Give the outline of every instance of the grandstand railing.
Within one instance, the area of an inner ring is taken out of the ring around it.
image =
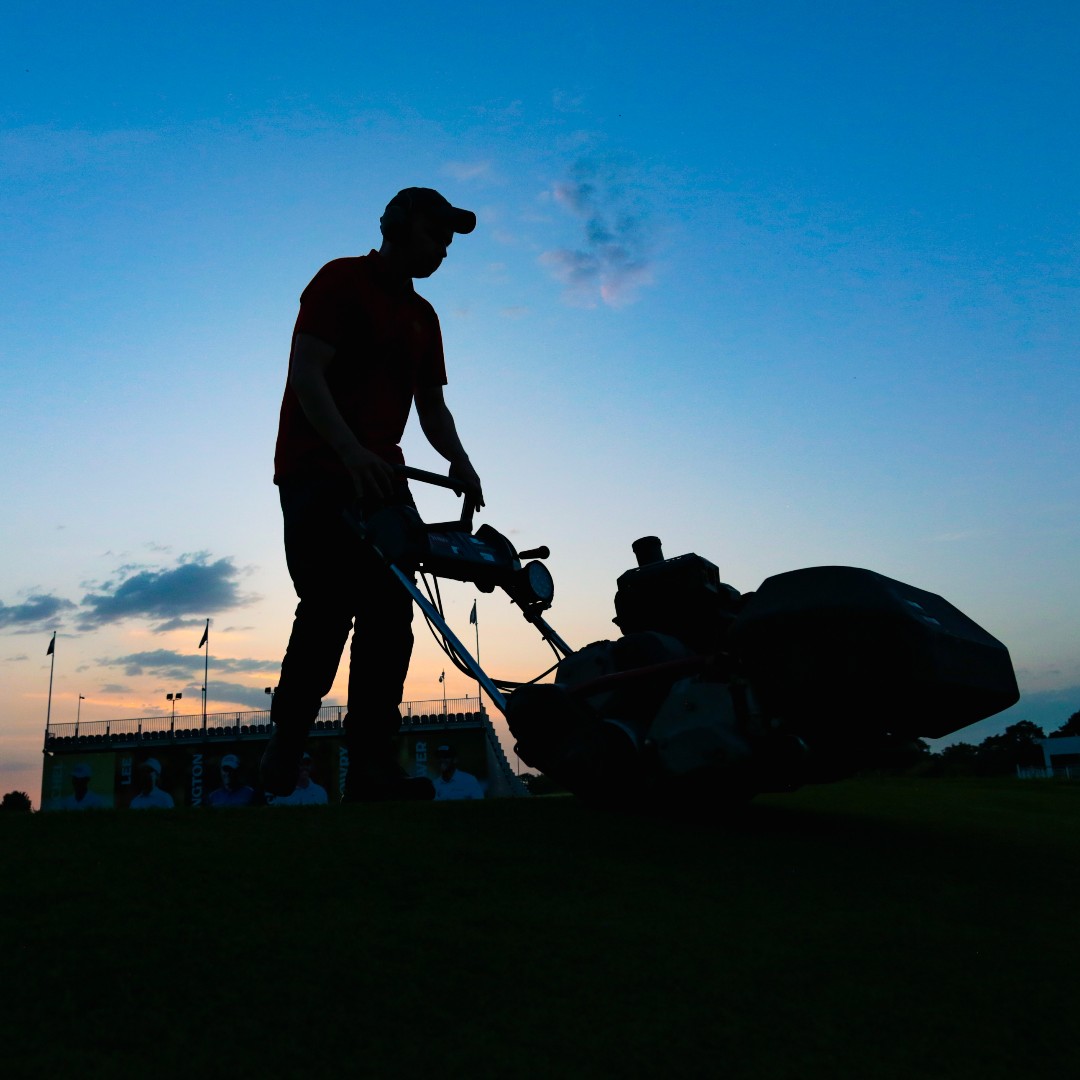
[[[270,709],[189,714],[159,714],[146,717],[50,724],[45,731],[45,750],[53,750],[76,746],[83,748],[94,745],[123,745],[145,741],[149,742],[257,738],[266,738],[271,732]],[[481,704],[476,696],[422,701],[403,702],[400,707],[403,729],[427,725],[441,727],[450,724],[478,723],[481,719]],[[313,733],[341,730],[346,710],[344,706],[329,705],[321,708],[313,727]]]

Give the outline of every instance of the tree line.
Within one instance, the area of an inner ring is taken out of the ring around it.
[[[1038,740],[1080,736],[1080,710],[1070,716],[1062,726],[1047,735],[1041,727],[1029,721],[1020,721],[1007,727],[1001,734],[990,736],[978,744],[958,742],[933,753],[924,741],[918,740],[897,754],[896,760],[887,763],[887,771],[920,776],[994,776],[1015,775],[1018,767],[1042,767],[1046,761]]]
[[[1020,721],[1007,727],[1001,734],[990,736],[978,744],[959,742],[934,752],[923,739],[895,747],[884,759],[880,760],[872,772],[925,777],[974,777],[1015,776],[1018,767],[1042,767],[1045,762],[1043,751],[1037,740],[1080,736],[1080,711],[1076,711],[1048,737],[1041,727],[1029,721]],[[553,779],[544,775],[525,774],[521,778],[530,793],[535,795],[564,793],[566,789]]]

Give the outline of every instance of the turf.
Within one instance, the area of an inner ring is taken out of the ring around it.
[[[763,799],[726,820],[685,824],[596,811],[567,796],[485,803],[319,807],[272,811],[0,815],[5,869],[2,910],[7,1075],[338,1077],[685,1077],[838,1078],[1032,1077],[1070,1074],[1077,1057],[1080,784],[865,780]]]

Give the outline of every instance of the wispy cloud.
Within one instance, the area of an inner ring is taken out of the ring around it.
[[[556,89],[552,95],[552,103],[555,109],[562,113],[579,113],[584,111],[585,95],[581,93]]]
[[[489,179],[491,175],[491,162],[487,160],[482,161],[466,162],[459,161],[449,162],[444,165],[442,171],[447,175],[460,182],[465,182]]]
[[[102,584],[83,598],[78,628],[85,629],[138,617],[161,620],[153,629],[159,632],[196,625],[205,616],[253,602],[257,598],[241,594],[237,583],[241,573],[229,557],[211,562],[205,553],[181,556],[177,566],[170,568],[127,567],[118,571],[120,579]]]
[[[127,677],[150,676],[173,680],[184,680],[203,673],[204,658],[201,652],[184,653],[173,650],[160,649],[138,652],[110,658],[102,658],[97,661],[100,666],[121,668]],[[280,663],[275,661],[241,658],[213,657],[212,663],[214,670],[220,674],[243,674],[260,672],[276,676]]]
[[[43,628],[64,612],[76,608],[70,600],[43,594],[33,594],[20,604],[6,605],[0,602],[0,629],[16,628],[28,631]]]
[[[0,630],[24,634],[53,629],[73,612],[77,630],[84,631],[130,619],[147,618],[156,624],[151,628],[156,632],[203,627],[203,618],[254,603],[259,597],[241,592],[239,582],[244,573],[230,558],[211,559],[205,552],[180,556],[174,566],[127,565],[119,567],[113,578],[104,582],[83,584],[87,592],[80,605],[60,596],[31,591],[22,602],[11,604],[0,603]]]
[[[591,307],[601,303],[615,307],[633,303],[642,287],[652,281],[652,242],[648,211],[633,169],[609,157],[580,157],[570,169],[568,177],[554,185],[550,195],[558,205],[581,221],[583,230],[582,242],[578,247],[547,250],[539,260],[564,287],[564,298],[573,305]]]
[[[242,684],[211,680],[208,687],[208,698],[215,703],[225,702],[234,705],[241,705],[251,709],[261,709],[268,708],[270,704],[270,699],[262,686],[249,686]],[[276,679],[276,670],[274,675]]]

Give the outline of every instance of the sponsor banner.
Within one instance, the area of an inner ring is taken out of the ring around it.
[[[55,754],[44,759],[41,806],[45,810],[210,808],[219,809],[270,804],[277,806],[335,804],[340,801],[348,768],[348,754],[342,738],[320,735],[310,738],[297,772],[297,786],[288,797],[264,798],[259,786],[259,761],[267,743],[264,739],[215,740],[209,744],[94,751],[79,755]],[[489,783],[485,736],[482,729],[408,730],[397,736],[398,762],[408,775],[429,777],[435,784],[440,798],[477,798],[486,795]]]
[[[115,806],[120,809],[173,809],[179,806],[192,805],[192,792],[202,802],[205,777],[204,753],[200,749],[165,747],[149,747],[115,753]]]
[[[260,805],[263,801],[259,786],[259,762],[265,746],[264,742],[239,741],[231,744],[213,744],[201,759],[202,773],[201,778],[196,775],[196,763],[193,759],[188,791],[189,795],[187,805],[217,809]]]
[[[398,736],[400,765],[411,775],[430,778],[435,785],[437,799],[485,798],[489,784],[485,734],[482,729],[452,730],[408,731]]]
[[[296,787],[290,795],[278,797],[267,795],[265,801],[272,806],[322,805],[339,803],[347,761],[343,744],[340,739],[322,737],[309,740],[298,767]]]
[[[41,806],[43,810],[73,810],[73,811],[114,808],[114,755],[110,753],[90,753],[80,756],[55,755],[44,759]]]

